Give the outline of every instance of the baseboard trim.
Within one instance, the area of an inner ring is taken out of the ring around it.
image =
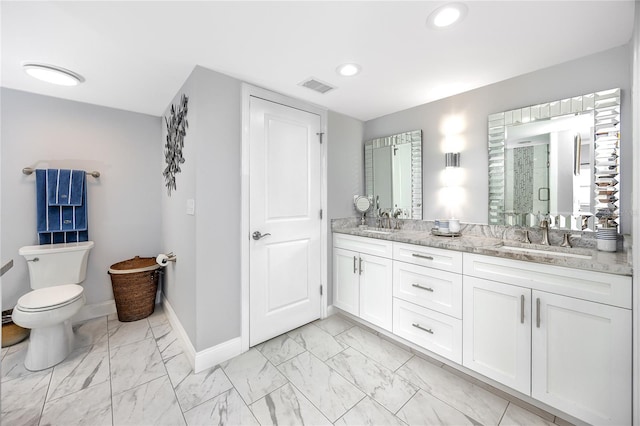
[[[184,350],[189,362],[195,373],[198,373],[230,359],[242,353],[241,341],[241,337],[234,338],[201,351],[196,351],[187,334],[170,304],[167,299],[163,297],[163,306],[169,322],[181,341]]]
[[[329,317],[339,312],[337,310],[333,305],[329,305],[327,308],[326,313],[327,311],[327,317]]]
[[[229,340],[217,345],[198,352],[195,355],[195,363],[194,372],[197,373],[205,370],[230,359],[242,353],[241,342],[241,338],[237,337]]]
[[[85,321],[103,316],[107,316],[113,314],[117,312],[115,302],[115,300],[110,300],[104,302],[92,304],[88,304],[84,305],[81,309],[73,318],[72,323],[77,323]]]
[[[191,366],[195,370],[195,358],[196,352],[186,332],[169,302],[164,296],[161,301],[168,320],[173,330],[178,336],[182,344],[183,349]]]

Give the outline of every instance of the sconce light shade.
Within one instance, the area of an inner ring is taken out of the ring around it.
[[[455,167],[460,167],[460,153],[445,153],[445,166],[446,168]]]

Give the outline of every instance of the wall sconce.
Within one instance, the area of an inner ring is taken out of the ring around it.
[[[445,153],[445,167],[448,168],[454,167],[455,168],[460,167],[460,153],[454,153],[448,152],[450,153]]]

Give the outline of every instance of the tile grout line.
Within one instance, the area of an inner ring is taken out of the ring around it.
[[[342,417],[363,399],[367,397],[367,394],[363,392],[365,396],[359,400],[356,404],[345,411],[335,422],[331,422],[327,416],[304,392],[297,386],[292,382],[291,382],[287,376],[285,376],[283,372],[279,370],[282,375],[288,380],[289,384],[297,390],[305,399],[307,401],[326,419],[331,423],[334,424],[338,419]],[[296,355],[294,358],[298,357],[306,352],[308,352],[310,356],[316,357],[320,362],[324,362],[315,356],[312,352],[306,350],[300,354]],[[332,368],[324,363],[329,369],[333,370]],[[357,386],[355,387],[360,390]]]
[[[505,416],[508,409],[511,404],[511,401],[508,401],[508,403],[505,408],[500,418],[497,423],[498,426],[500,426]]]
[[[156,347],[160,353],[160,355],[164,369],[165,370],[167,379],[173,393],[177,406],[180,411],[183,420],[185,425],[187,425],[186,417],[185,416],[185,412],[180,404],[176,390],[170,378],[168,370],[166,364],[166,360],[162,356],[158,342],[153,331],[153,328],[147,317],[151,331],[153,337],[154,335],[154,340],[156,344]],[[178,356],[184,354],[182,351],[181,353],[174,356]],[[171,328],[172,332],[173,330],[172,326]]]
[[[112,426],[115,426],[115,416],[113,396],[112,377],[111,354],[111,344],[110,339],[109,324],[108,315],[104,318],[106,319],[107,339],[108,356],[109,368],[109,385],[110,405],[112,417]]]
[[[47,386],[47,391],[45,394],[45,399],[44,399],[38,420],[38,425],[40,425],[42,421],[43,414],[45,409],[46,402],[47,402],[46,398],[50,388],[52,379],[53,377],[53,368],[51,368],[50,376],[49,379],[49,383]]]

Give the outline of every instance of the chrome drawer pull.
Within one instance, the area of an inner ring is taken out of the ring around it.
[[[362,275],[363,269],[363,260],[360,256],[359,261],[359,275]]]
[[[520,321],[523,325],[524,324],[525,318],[525,311],[524,313],[525,307],[525,296],[523,295],[521,295],[521,310]]]
[[[415,283],[413,283],[412,286],[417,288],[431,292],[435,291],[433,289],[428,287],[424,287],[419,284]]]
[[[353,273],[355,274],[357,271],[357,258],[355,255],[353,258]]]
[[[433,257],[431,256],[424,255],[416,253],[412,253],[412,256],[415,257],[421,258],[429,260],[433,260]]]
[[[536,298],[536,327],[539,328],[540,328],[540,298]]]
[[[430,334],[434,334],[435,333],[431,330],[433,329],[427,329],[421,326],[417,323],[412,323],[412,326],[419,329],[424,331]]]

